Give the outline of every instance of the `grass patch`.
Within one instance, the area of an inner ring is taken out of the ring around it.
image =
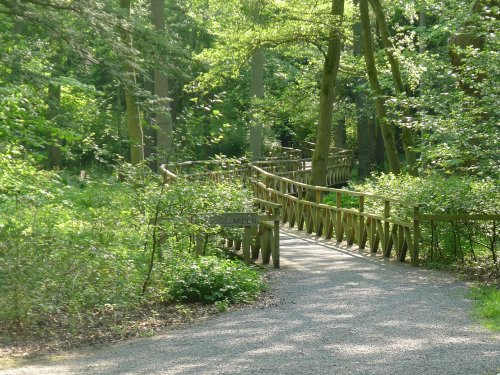
[[[500,291],[497,287],[491,286],[493,287],[477,287],[472,290],[472,297],[475,301],[474,308],[474,314],[486,328],[494,332],[500,332]]]

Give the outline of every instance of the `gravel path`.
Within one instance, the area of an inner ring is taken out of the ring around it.
[[[271,285],[277,297],[277,305],[265,308],[248,308],[222,315],[212,320],[184,327],[152,338],[129,341],[97,351],[77,354],[67,359],[25,367],[0,371],[0,375],[35,374],[104,374],[108,375],[137,374],[298,374],[379,374],[494,375],[500,373],[500,337],[482,329],[470,318],[471,302],[467,298],[467,286],[446,274],[399,264],[375,257],[357,255],[338,247],[321,245],[322,241],[304,241],[287,232],[282,235],[282,269]]]

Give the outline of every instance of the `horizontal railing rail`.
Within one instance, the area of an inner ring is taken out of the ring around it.
[[[420,235],[419,218],[420,205],[413,205],[408,202],[375,195],[339,189],[310,185],[270,173],[252,164],[251,182],[254,196],[264,201],[269,201],[282,205],[282,223],[318,236],[322,236],[328,239],[334,239],[338,242],[346,241],[349,246],[357,244],[361,251],[369,246],[372,253],[378,253],[379,247],[384,257],[390,257],[393,253],[399,261],[404,261],[409,253],[412,264],[417,264],[419,259],[419,239]],[[391,216],[391,210],[395,204],[413,208],[413,220],[406,221]],[[384,208],[382,213],[377,214],[364,211],[366,199],[380,200]],[[357,207],[342,207],[342,195],[357,197]],[[335,194],[335,206],[321,203],[326,193]]]
[[[435,223],[442,222],[457,223],[479,222],[479,227],[488,229],[489,242],[482,245],[490,249],[495,263],[497,262],[496,251],[498,244],[496,231],[500,215],[495,213],[488,214],[474,213],[452,213],[444,214],[424,213],[421,205],[395,198],[331,187],[348,181],[351,176],[351,152],[347,150],[333,150],[337,152],[329,156],[328,170],[325,180],[325,186],[314,186],[309,184],[311,172],[311,159],[295,157],[285,159],[278,157],[252,162],[234,163],[212,161],[208,163],[214,170],[196,171],[187,175],[185,166],[194,164],[189,162],[181,163],[180,176],[191,179],[206,179],[221,181],[230,178],[238,178],[247,181],[247,186],[251,186],[258,208],[265,211],[270,209],[274,204],[281,205],[281,221],[293,227],[339,242],[346,241],[349,246],[356,244],[361,251],[368,247],[371,253],[381,253],[386,257],[394,256],[402,262],[409,258],[414,265],[418,264],[422,245],[427,249],[430,242],[432,255],[435,240],[434,229]],[[162,166],[162,172],[165,182],[178,178],[177,174]],[[203,165],[203,162],[195,162],[194,165]],[[487,227],[488,222],[492,222],[491,228]],[[266,244],[271,243],[264,238]]]
[[[253,204],[258,207],[259,211],[264,212],[264,215],[258,215],[258,225],[254,226],[248,226],[242,225],[244,228],[243,238],[240,240],[235,240],[231,238],[224,238],[223,243],[229,247],[233,247],[235,251],[242,250],[243,258],[246,262],[256,261],[261,254],[262,264],[269,264],[271,256],[274,268],[279,268],[280,264],[280,237],[279,232],[281,216],[281,205],[270,202],[262,201],[258,199],[254,199]],[[160,169],[163,179],[163,184],[168,184],[173,183],[179,179],[178,175],[170,171],[165,165],[161,165]],[[195,235],[195,242],[194,255],[202,255],[204,247],[204,238],[203,233],[199,232]],[[211,172],[201,173],[197,174],[198,177],[202,175],[206,178],[218,181],[225,178],[224,171],[213,171]],[[171,218],[165,218],[161,216],[151,220],[151,224],[161,225],[163,221],[171,220]],[[181,179],[187,176],[182,174]],[[249,169],[245,167],[245,172]]]

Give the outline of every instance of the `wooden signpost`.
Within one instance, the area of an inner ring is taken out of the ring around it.
[[[209,214],[199,215],[190,219],[185,218],[161,217],[149,220],[151,224],[158,223],[162,221],[193,222],[193,220],[201,222],[211,225],[218,225],[222,227],[243,227],[244,231],[242,241],[243,253],[243,257],[246,262],[250,262],[253,259],[257,259],[261,251],[263,264],[268,264],[272,255],[274,268],[279,268],[279,235],[280,213],[280,205],[274,203],[266,202],[256,199],[262,204],[271,207],[267,215],[253,212],[236,212],[217,214]],[[205,240],[202,232],[198,232],[195,236],[195,252],[198,256],[202,254]]]
[[[209,216],[208,222],[225,227],[243,227],[244,231],[242,241],[243,257],[246,262],[250,262],[251,258],[251,253],[250,249],[252,244],[252,238],[255,227],[262,226],[256,230],[257,239],[253,247],[259,246],[255,250],[252,255],[255,259],[261,246],[258,240],[261,237],[265,237],[266,244],[262,250],[263,263],[269,263],[268,248],[271,248],[273,257],[273,264],[275,268],[279,268],[279,216],[261,215],[257,213],[239,212],[226,213]],[[273,240],[271,245],[269,238],[269,231],[272,231]],[[265,225],[265,221],[274,221],[272,225]],[[267,231],[264,235],[259,234],[263,231]]]
[[[258,226],[259,222],[259,215],[256,213],[226,213],[214,215],[210,217],[210,222],[224,227],[248,227]]]

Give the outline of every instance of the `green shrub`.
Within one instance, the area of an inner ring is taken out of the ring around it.
[[[497,203],[500,199],[500,189],[493,179],[479,179],[468,176],[453,176],[447,177],[437,174],[419,177],[407,175],[379,174],[360,184],[352,185],[355,190],[382,196],[400,199],[415,204],[423,204],[423,211],[427,213],[494,213],[497,209]],[[398,214],[408,217],[412,217],[411,209]]]
[[[185,258],[173,264],[168,272],[166,282],[170,296],[174,301],[213,303],[217,301],[241,302],[253,300],[262,289],[263,285],[259,273],[242,262],[235,260],[225,260],[210,256],[199,258]]]
[[[352,208],[357,209],[359,206],[359,197],[351,195],[348,194],[349,190],[346,190],[346,193],[342,193],[341,196],[341,207],[344,208]],[[331,193],[324,196],[323,201],[322,203],[327,204],[332,206],[336,206],[336,193]]]
[[[99,177],[94,181],[89,179],[84,186],[67,184],[54,172],[38,171],[29,159],[25,159],[14,153],[10,158],[0,157],[0,187],[0,268],[0,327],[14,322],[25,327],[45,321],[54,316],[67,320],[62,324],[70,326],[81,324],[83,316],[89,316],[106,304],[127,308],[137,305],[140,287],[147,259],[142,251],[146,233],[143,213],[135,206],[130,188],[109,177]]]
[[[187,265],[178,259],[190,259],[189,253],[193,246],[193,234],[200,229],[208,234],[207,251],[216,246],[218,229],[206,222],[189,219],[200,214],[242,210],[248,195],[239,184],[205,182],[199,183],[181,182],[167,186],[162,196],[157,176],[142,169],[123,165],[119,170],[119,179],[108,174],[89,171],[81,178],[78,173],[46,171],[38,169],[34,160],[26,156],[22,149],[12,148],[0,154],[0,335],[8,332],[14,324],[17,328],[34,329],[40,325],[55,324],[72,329],[82,327],[95,320],[95,314],[111,306],[117,310],[132,311],[140,307],[141,301],[157,302],[164,297],[165,285],[157,271],[167,264],[179,264],[179,270],[169,267],[169,280],[183,279],[176,274],[185,275]],[[244,265],[222,261],[219,266],[216,258],[192,261],[206,272],[213,267],[214,273],[209,273],[210,293],[202,292],[206,302],[221,300],[235,301],[251,299],[258,281]],[[141,290],[149,267],[153,231],[150,221],[159,202],[160,217],[171,218],[158,224],[157,240],[165,234],[153,273],[152,291],[141,297]],[[191,294],[185,298],[176,293],[177,300],[192,300]]]

